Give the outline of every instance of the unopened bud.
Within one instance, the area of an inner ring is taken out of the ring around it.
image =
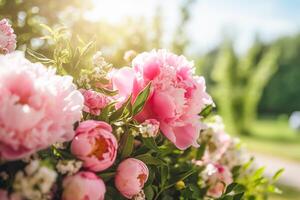
[[[135,58],[137,54],[136,51],[132,50],[128,50],[130,51],[126,51],[123,57],[124,60],[129,63]]]
[[[180,180],[181,181],[176,182],[175,186],[177,190],[181,190],[185,188],[185,184],[184,181]]]

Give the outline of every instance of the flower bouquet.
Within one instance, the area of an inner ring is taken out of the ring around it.
[[[129,67],[116,68],[106,61],[101,52],[92,51],[93,42],[85,43],[79,39],[76,43],[70,39],[69,34],[65,28],[51,29],[43,24],[49,33],[44,39],[52,41],[51,51],[53,56],[49,58],[38,52],[27,49],[27,59],[23,52],[15,51],[16,37],[6,19],[0,22],[0,69],[0,200],[19,199],[107,200],[130,199],[140,200],[203,199],[235,200],[242,199],[266,199],[268,193],[279,191],[274,185],[281,171],[268,180],[263,175],[263,168],[256,168],[238,140],[231,137],[225,132],[222,120],[219,116],[213,115],[212,111],[215,106],[211,97],[206,91],[205,78],[194,75],[194,65],[183,56],[176,55],[166,50],[155,50],[139,54],[129,51],[125,56]]]

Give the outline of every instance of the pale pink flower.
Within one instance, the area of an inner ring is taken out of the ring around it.
[[[140,91],[144,89],[147,84],[151,81],[151,93],[142,112],[136,117],[138,121],[142,122],[148,119],[157,119],[160,123],[160,128],[163,134],[180,149],[184,150],[192,145],[198,147],[197,141],[201,127],[200,118],[198,115],[205,106],[212,103],[211,97],[206,92],[205,79],[201,77],[193,75],[193,63],[187,61],[185,57],[176,55],[164,50],[159,50],[140,54],[132,60],[133,69],[126,67],[114,72],[112,79],[114,88],[119,90],[120,100],[126,99],[132,92],[134,99]]]
[[[84,97],[84,106],[83,110],[88,113],[90,113],[94,115],[99,115],[101,111],[101,109],[108,105],[110,101],[110,99],[106,96],[105,95],[91,90],[86,90],[82,89],[80,90]]]
[[[18,159],[45,148],[57,142],[64,142],[73,139],[74,135],[73,124],[81,119],[81,110],[83,106],[83,97],[72,82],[72,77],[68,76],[60,76],[55,74],[55,70],[50,68],[48,69],[41,64],[28,61],[21,52],[14,52],[10,54],[0,56],[0,150],[0,157],[7,160],[13,160]]]
[[[215,130],[211,128],[209,128],[200,134],[201,141],[204,141],[206,145],[206,150],[204,154],[203,159],[206,162],[215,162],[217,161],[222,157],[229,147],[232,139],[224,130]]]
[[[101,121],[97,121],[90,120],[81,122],[76,130],[76,136],[73,140],[71,144],[71,152],[78,158],[83,161],[83,166],[87,169],[97,172],[102,171],[110,167],[114,162],[116,158],[118,145],[117,141],[115,137],[112,133],[112,129],[110,125]]]
[[[215,198],[219,198],[223,193],[227,185],[231,184],[233,182],[232,175],[229,169],[225,166],[223,166],[219,164],[208,164],[206,167],[210,169],[205,171],[207,171],[206,177],[207,175],[207,182],[208,188],[207,195],[212,197]]]
[[[206,145],[206,150],[203,157],[203,161],[207,163],[214,162],[212,163],[219,161],[224,155],[228,150],[229,147],[233,140],[225,131],[225,126],[224,126],[222,118],[217,115],[212,118],[211,118],[209,122],[205,123],[206,127],[204,131],[201,133],[200,137],[201,141],[205,143]]]
[[[133,158],[128,158],[120,163],[117,169],[116,175],[115,178],[115,185],[121,194],[127,198],[131,199],[134,196],[140,193],[143,188],[145,183],[148,179],[149,173],[147,166],[141,161]]]
[[[4,19],[0,20],[0,53],[6,54],[11,52],[15,50],[16,46],[16,34],[15,36],[14,31],[12,28],[10,24],[9,24],[7,19]]]
[[[91,172],[80,172],[72,176],[67,176],[63,181],[63,189],[62,200],[104,200],[106,189],[105,185],[102,179],[101,179],[95,174]]]

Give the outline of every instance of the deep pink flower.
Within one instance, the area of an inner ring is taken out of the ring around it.
[[[9,24],[7,19],[3,19],[1,20],[0,21],[0,53],[6,54],[15,50],[16,46],[16,34],[15,36],[14,31],[12,28],[10,24]]]
[[[62,200],[104,200],[106,189],[104,182],[95,174],[91,172],[80,172],[72,176],[67,176],[63,181],[63,189]]]
[[[89,120],[83,122],[79,124],[78,128],[76,130],[76,136],[73,140],[71,146],[71,151],[75,156],[83,161],[83,166],[87,169],[97,172],[102,171],[110,167],[114,162],[116,158],[118,145],[117,141],[115,137],[112,133],[112,129],[110,125],[104,122],[98,121]]]
[[[160,128],[165,136],[179,148],[183,150],[192,145],[198,147],[197,141],[201,127],[198,115],[207,104],[212,104],[211,97],[206,93],[205,78],[193,75],[193,63],[187,61],[185,57],[176,55],[163,50],[159,50],[139,54],[132,62],[133,68],[126,67],[114,72],[112,79],[114,87],[114,89],[118,89],[121,101],[132,93],[134,98],[151,80],[151,93],[142,112],[136,118],[141,122],[148,119],[157,119],[160,123]]]
[[[225,187],[233,182],[232,175],[229,169],[225,166],[223,166],[219,164],[210,164],[214,167],[213,168],[212,174],[209,174],[207,183],[209,188],[208,187],[207,195],[215,198],[219,198],[221,196],[225,189]]]
[[[144,185],[148,178],[149,172],[147,167],[142,161],[132,158],[128,158],[120,163],[117,169],[116,175],[115,178],[115,185],[121,194],[127,198],[131,199],[134,195],[136,195],[143,189]]]
[[[47,147],[56,142],[64,142],[73,139],[74,135],[73,124],[81,119],[81,110],[83,106],[83,97],[72,82],[72,77],[68,76],[62,76],[56,75],[54,69],[44,67],[41,63],[32,63],[25,58],[22,52],[14,52],[6,55],[0,55],[0,149],[0,157],[9,160],[15,160]]]
[[[99,115],[102,108],[103,108],[108,105],[110,101],[108,97],[103,94],[101,94],[91,90],[86,90],[82,89],[80,90],[84,97],[84,111],[90,113],[94,115]]]

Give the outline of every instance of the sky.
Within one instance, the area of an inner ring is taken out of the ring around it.
[[[265,1],[259,0],[199,0],[192,6],[192,17],[187,29],[187,33],[192,43],[192,51],[201,52],[206,52],[212,49],[220,43],[225,35],[229,36],[234,39],[235,47],[238,53],[243,53],[251,44],[257,34],[263,41],[269,42],[279,37],[287,35],[292,35],[300,31],[300,1],[296,0],[267,0]],[[101,19],[106,20],[112,23],[116,23],[122,21],[126,17],[141,17],[150,18],[153,16],[158,5],[162,6],[163,14],[163,19],[164,29],[167,35],[172,34],[178,20],[178,13],[179,3],[184,0],[94,0],[94,11],[87,13],[88,18],[94,20]]]

